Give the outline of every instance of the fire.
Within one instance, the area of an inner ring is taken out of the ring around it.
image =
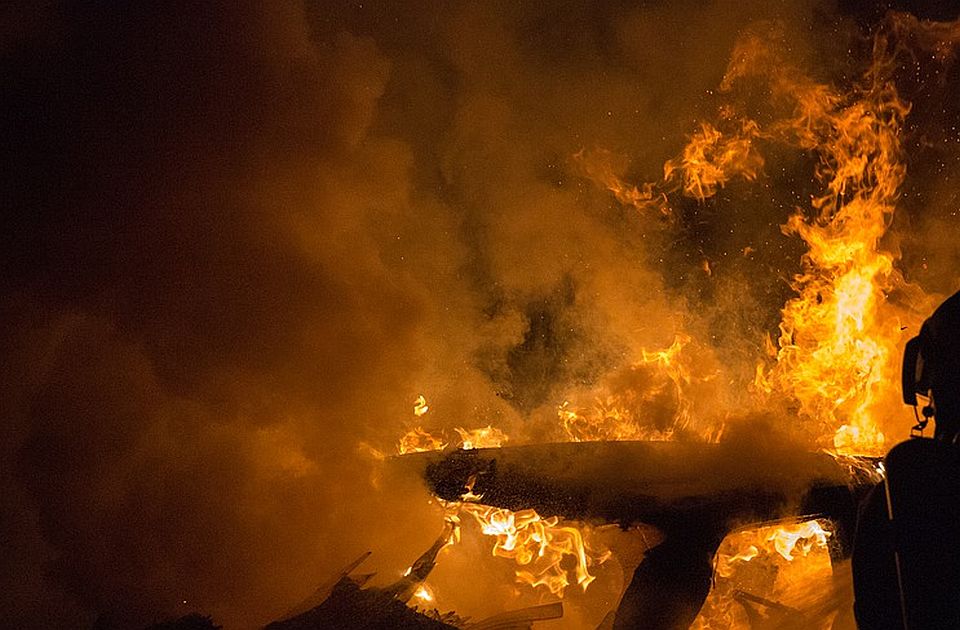
[[[778,554],[788,561],[792,561],[798,551],[804,556],[808,555],[814,546],[825,549],[827,545],[827,540],[831,534],[825,530],[819,521],[811,520],[797,526],[777,528],[766,540],[773,543],[774,548]]]
[[[431,588],[425,583],[421,583],[412,596],[419,602],[425,604],[433,604],[435,601],[435,597]]]
[[[449,442],[443,433],[432,433],[426,430],[421,426],[416,426],[405,433],[400,439],[397,446],[398,454],[443,450],[448,446]],[[508,440],[508,436],[501,430],[489,425],[486,427],[470,430],[458,427],[454,430],[460,435],[459,447],[463,449],[498,447]],[[420,394],[414,404],[414,415],[419,418],[425,415],[430,409],[424,396]]]
[[[624,182],[625,161],[607,151],[579,152],[575,157],[585,173],[624,204],[675,219],[669,200],[673,193],[703,201],[734,181],[754,182],[763,174],[765,149],[776,144],[810,157],[815,194],[786,217],[780,231],[803,242],[800,270],[789,280],[793,295],[782,307],[776,339],[766,339],[767,356],[757,363],[751,390],[758,408],[781,400],[797,415],[802,432],[837,457],[883,454],[888,440],[881,428],[892,409],[904,328],[914,332],[919,319],[898,309],[889,298],[906,284],[896,267],[898,253],[885,242],[906,175],[902,135],[910,106],[897,92],[892,77],[901,48],[889,39],[907,34],[945,60],[960,41],[959,27],[927,25],[896,16],[875,35],[872,61],[852,86],[838,87],[818,82],[782,52],[782,34],[768,24],[740,37],[719,89],[721,104],[714,121],[700,123],[678,156],[664,163],[662,181],[635,185]],[[828,600],[833,590],[829,527],[818,520],[744,529],[726,537],[716,557],[716,584],[692,629],[746,627],[758,618],[791,620],[792,627],[829,628],[837,611]],[[633,440],[670,440],[688,429],[694,415],[689,388],[698,379],[684,350],[693,339],[679,333],[670,346],[658,351],[643,350],[633,369],[652,384],[650,392],[622,394],[612,388],[597,394],[591,407],[565,401],[556,409],[560,428],[568,441]],[[557,517],[544,518],[533,510],[510,511],[473,502],[483,498],[468,491],[455,514],[470,514],[482,533],[493,538],[492,555],[515,561],[517,581],[561,597],[572,583],[584,589],[595,579],[589,570],[609,555],[591,552],[584,540],[586,529],[561,524]],[[463,449],[499,446],[507,439],[503,432],[490,426],[472,431],[456,428]],[[400,453],[446,447],[446,441],[417,427],[401,440]],[[652,425],[645,416],[652,396],[666,392],[673,400],[670,421]],[[705,441],[718,440],[722,427],[698,432]],[[418,418],[428,411],[426,399],[419,397],[414,412]],[[744,257],[756,253],[760,244],[742,249]],[[705,259],[703,271],[710,276],[715,271]],[[880,467],[863,474],[883,476]]]
[[[397,448],[398,454],[402,454],[438,450],[442,450],[448,445],[441,436],[434,435],[426,431],[419,426],[412,429],[400,438]]]
[[[653,183],[642,184],[642,189],[636,186],[625,183],[617,173],[624,170],[625,159],[606,150],[599,149],[591,152],[582,150],[575,155],[574,159],[588,178],[597,182],[611,192],[620,203],[633,206],[640,211],[654,210],[666,218],[672,218],[672,213],[665,194],[656,191]]]
[[[443,450],[448,446],[449,442],[442,433],[438,434],[425,431],[423,427],[417,426],[410,430],[400,438],[397,449],[398,454]],[[469,430],[460,427],[454,428],[460,437],[458,447],[466,450],[480,448],[501,447],[508,439],[507,434],[499,429],[488,425],[482,428]]]
[[[686,146],[681,157],[667,162],[664,166],[664,181],[668,182],[675,178],[681,179],[683,195],[702,200],[713,195],[729,180],[738,177],[753,181],[763,164],[763,159],[754,146],[754,140],[759,134],[759,128],[756,122],[744,119],[740,121],[740,128],[736,134],[725,135],[710,123],[701,123],[700,129]]]
[[[690,403],[684,392],[684,387],[691,382],[691,372],[687,364],[682,360],[681,353],[691,340],[689,336],[679,333],[670,347],[664,350],[650,352],[642,349],[642,360],[644,364],[653,365],[672,382],[677,401],[676,419],[675,424],[680,427],[686,426],[690,418]]]
[[[584,590],[596,579],[589,570],[592,565],[604,562],[609,556],[609,552],[598,554],[588,553],[581,530],[570,525],[560,525],[557,517],[542,518],[536,511],[529,509],[513,512],[509,510],[473,503],[461,503],[459,509],[473,517],[483,534],[495,538],[492,550],[492,555],[513,560],[519,567],[516,572],[518,582],[545,589],[558,597],[562,597],[566,588],[571,584],[570,571],[563,565],[566,558],[572,558],[573,581]]]
[[[515,512],[478,503],[483,497],[473,492],[475,478],[470,477],[459,502],[447,503],[440,501],[445,511],[445,521],[452,526],[446,547],[460,543],[462,532],[462,514],[470,515],[482,534],[493,538],[491,556],[513,560],[518,567],[515,572],[517,582],[535,588],[541,587],[561,599],[572,580],[585,591],[595,578],[590,571],[590,567],[601,564],[611,556],[609,551],[596,552],[584,540],[591,535],[591,528],[568,523],[561,526],[559,517],[542,518],[533,508]]]
[[[728,536],[718,553],[716,565],[717,573],[723,577],[730,577],[736,573],[736,568],[739,563],[752,561],[759,556],[768,556],[775,553],[787,562],[806,557],[815,550],[827,550],[829,538],[832,534],[820,520],[810,520],[804,522],[760,527],[755,529],[745,529]]]
[[[684,352],[692,340],[688,335],[678,333],[670,347],[655,351],[641,350],[641,359],[629,369],[643,382],[643,388],[635,388],[622,383],[609,387],[616,392],[596,400],[592,406],[585,408],[573,405],[570,401],[563,401],[556,411],[566,439],[573,442],[624,440],[667,441],[674,439],[678,431],[689,429],[692,419],[692,404],[688,390],[691,384],[711,380],[716,374],[695,375],[691,363],[691,356]],[[662,407],[664,397],[669,401],[670,417],[656,425],[651,424],[649,415],[655,399],[659,399]],[[723,428],[708,425],[695,432],[702,441],[713,442],[720,437]]]
[[[722,543],[716,558],[715,585],[700,614],[691,627],[695,630],[724,629],[734,627],[752,627],[751,618],[778,619],[790,627],[829,628],[835,613],[823,602],[829,601],[832,590],[833,571],[829,551],[830,532],[821,521],[811,520],[804,522],[772,525],[742,530],[729,535]]]
[[[761,38],[753,37],[739,47],[724,82],[729,87],[748,76],[767,81],[776,96],[792,104],[794,115],[770,126],[773,137],[817,153],[819,161],[814,175],[823,189],[807,209],[798,209],[782,228],[785,234],[799,236],[808,248],[802,259],[802,271],[791,282],[797,295],[784,305],[774,367],[759,368],[756,382],[759,392],[779,392],[799,402],[800,416],[813,422],[817,435],[832,436],[832,446],[840,453],[882,453],[885,439],[877,423],[882,385],[895,381],[900,322],[889,315],[885,297],[901,281],[894,268],[894,256],[881,247],[905,174],[899,133],[910,107],[900,99],[887,72],[886,46],[876,43],[874,64],[848,96],[816,83],[788,64],[768,65],[772,54]]]
[[[460,428],[454,430],[460,435],[461,441],[460,448],[466,450],[480,448],[491,448],[500,447],[508,438],[506,434],[501,430],[488,425],[487,427],[471,430]]]
[[[702,122],[679,156],[665,163],[663,181],[643,186],[642,202],[657,198],[656,191],[681,193],[703,201],[732,180],[755,181],[764,165],[761,147],[777,143],[803,151],[816,159],[813,177],[820,189],[806,208],[798,207],[782,226],[783,233],[800,238],[808,248],[801,261],[801,272],[791,280],[796,295],[783,306],[778,338],[768,346],[772,360],[758,364],[754,385],[758,405],[764,406],[773,395],[793,402],[811,437],[823,447],[840,453],[878,454],[884,451],[885,437],[879,428],[890,401],[883,388],[896,380],[898,353],[904,321],[886,297],[905,283],[895,267],[896,256],[882,242],[893,215],[905,175],[901,132],[910,107],[898,94],[892,79],[897,49],[882,28],[875,37],[872,63],[852,87],[845,90],[815,81],[782,52],[782,32],[768,23],[739,39],[719,90],[726,102],[718,108],[717,123]],[[628,188],[596,154],[578,155],[589,176],[621,197]],[[740,105],[739,89],[748,94],[758,85],[770,111],[760,116]],[[894,30],[920,29],[918,23],[893,20]],[[632,193],[625,200],[640,208]]]
[[[646,427],[637,423],[630,413],[619,408],[609,399],[605,401],[597,400],[594,406],[585,410],[574,410],[568,401],[564,401],[558,408],[557,413],[567,438],[573,442],[626,440],[668,441],[673,439],[675,432],[673,428],[662,430]]]
[[[424,396],[420,394],[415,402],[414,409],[414,416],[421,417],[429,411],[429,407]]]

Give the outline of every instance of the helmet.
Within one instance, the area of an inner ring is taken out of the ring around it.
[[[902,376],[903,399],[906,404],[917,406],[917,394],[930,398],[932,404],[924,408],[924,416],[934,415],[937,423],[936,436],[954,440],[960,432],[960,291],[942,303],[924,323],[918,336],[908,341],[905,349]]]

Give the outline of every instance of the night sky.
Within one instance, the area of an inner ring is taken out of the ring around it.
[[[797,274],[803,245],[779,227],[811,193],[811,157],[794,150],[773,154],[757,184],[735,183],[705,203],[676,198],[676,222],[623,206],[583,174],[573,157],[579,150],[605,149],[626,157],[628,178],[655,181],[699,121],[716,110],[716,89],[738,32],[761,19],[781,23],[790,52],[820,81],[843,85],[864,68],[867,38],[890,7],[939,21],[958,17],[943,4],[743,0],[707,2],[409,2],[201,3],[14,2],[0,9],[3,224],[0,228],[0,339],[4,370],[0,385],[0,627],[135,627],[197,609],[233,629],[274,620],[367,548],[382,571],[400,571],[438,535],[441,525],[423,490],[385,477],[374,451],[392,453],[399,436],[414,424],[413,402],[424,393],[435,427],[498,425],[530,439],[549,437],[549,421],[562,397],[595,384],[647,347],[666,347],[680,327],[695,334],[730,377],[724,403],[734,405]],[[915,105],[904,134],[908,175],[886,247],[900,252],[904,277],[933,296],[959,288],[960,68],[920,58],[896,75],[903,97]]]

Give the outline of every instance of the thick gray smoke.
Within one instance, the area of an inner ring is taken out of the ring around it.
[[[648,348],[665,349],[682,329],[698,338],[710,362],[726,363],[725,404],[732,405],[767,332],[775,326],[802,248],[779,231],[810,164],[800,156],[784,157],[763,187],[734,186],[706,204],[688,203],[675,224],[624,207],[583,176],[571,157],[581,149],[603,148],[629,157],[629,176],[655,180],[698,118],[716,109],[713,96],[738,31],[758,18],[786,23],[797,54],[836,74],[857,20],[821,2],[602,3],[586,1],[551,3],[235,3],[220,9],[193,3],[14,3],[2,10],[3,128],[9,143],[3,174],[2,278],[3,421],[0,427],[0,626],[136,625],[197,609],[232,627],[251,627],[277,617],[367,548],[384,573],[403,569],[440,530],[424,491],[383,477],[371,450],[388,451],[413,423],[412,402],[424,393],[433,407],[424,421],[439,427],[496,425],[532,439],[550,432],[548,420],[567,392],[590,388]],[[956,230],[957,149],[929,148],[946,171],[914,185],[929,201],[917,221],[926,235]],[[905,259],[937,291],[955,283],[956,244],[941,239],[930,249],[912,237],[903,239]],[[939,122],[957,114],[938,110],[927,115]]]

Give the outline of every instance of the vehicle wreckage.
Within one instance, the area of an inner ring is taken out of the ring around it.
[[[394,458],[391,465],[407,474],[420,475],[433,495],[447,502],[462,502],[465,496],[488,505],[515,511],[533,508],[541,515],[595,524],[615,524],[625,529],[638,525],[654,526],[663,533],[663,540],[644,556],[615,614],[608,615],[603,626],[615,628],[678,628],[693,621],[711,587],[714,568],[713,559],[725,536],[743,526],[789,518],[824,518],[832,523],[831,559],[839,562],[849,557],[859,499],[883,476],[879,459],[803,451],[791,444],[769,445],[760,450],[747,442],[735,440],[713,444],[694,442],[599,442],[557,443],[411,453]],[[370,619],[379,619],[389,627],[529,628],[536,621],[562,616],[562,604],[509,612],[481,622],[469,622],[452,613],[414,611],[404,606],[435,565],[436,557],[451,533],[446,528],[432,547],[423,554],[400,581],[386,588],[362,589],[369,575],[350,577],[354,564],[314,596],[311,602],[270,629],[313,628],[321,617],[330,623],[322,627],[379,627]],[[797,618],[788,608],[754,593],[739,592],[734,596],[751,617],[782,618],[784,622],[773,627],[794,627]]]

